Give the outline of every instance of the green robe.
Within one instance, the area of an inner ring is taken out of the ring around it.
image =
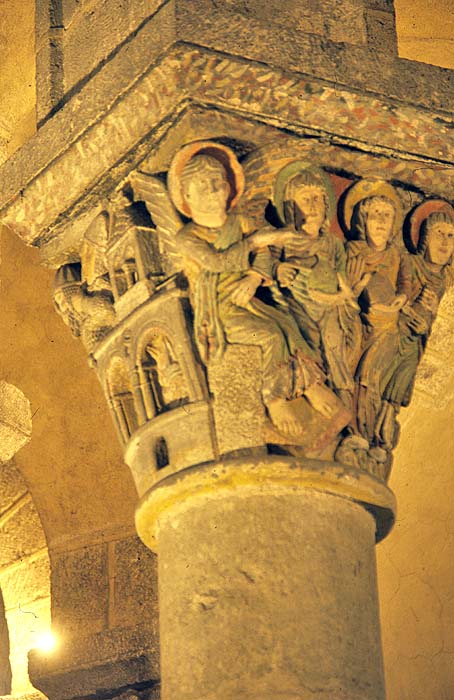
[[[264,284],[272,284],[271,271],[271,259],[268,253],[257,255],[251,265],[250,247],[244,236],[247,226],[241,216],[230,214],[224,225],[218,228],[210,228],[191,222],[179,232],[177,242],[184,259],[184,269],[189,281],[191,301],[194,313],[194,335],[202,361],[207,364],[221,359],[226,343],[257,346],[262,350],[262,394],[265,403],[277,398],[289,399],[301,395],[313,381],[324,379],[314,360],[315,355],[299,332],[296,324],[284,304],[272,306],[255,297],[243,308],[232,302],[232,294],[248,271],[253,270],[260,275]]]

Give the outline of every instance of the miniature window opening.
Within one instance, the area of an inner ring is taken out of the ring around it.
[[[158,470],[159,470],[169,465],[169,454],[166,440],[162,437],[157,440],[155,447],[155,451],[156,465]]]
[[[123,263],[123,268],[125,275],[126,279],[127,289],[129,289],[135,285],[138,281],[138,274],[136,262],[135,258],[129,258]]]
[[[123,268],[117,268],[114,273],[115,277],[115,281],[117,289],[118,295],[120,298],[128,290],[128,286],[126,274]]]

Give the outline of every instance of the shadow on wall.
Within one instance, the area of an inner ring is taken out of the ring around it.
[[[11,694],[11,686],[12,676],[9,658],[10,651],[8,629],[6,620],[4,604],[2,594],[0,589],[0,696]]]

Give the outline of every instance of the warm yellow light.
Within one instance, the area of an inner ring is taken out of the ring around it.
[[[40,634],[37,638],[35,648],[40,651],[48,653],[54,651],[58,645],[56,636],[52,632],[48,631]]]

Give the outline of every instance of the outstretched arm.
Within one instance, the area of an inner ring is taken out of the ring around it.
[[[249,270],[249,256],[251,249],[248,239],[244,239],[232,245],[224,251],[218,251],[209,243],[199,238],[191,232],[190,225],[182,229],[177,238],[180,250],[183,255],[197,263],[201,267],[212,272],[221,272],[244,271]]]

